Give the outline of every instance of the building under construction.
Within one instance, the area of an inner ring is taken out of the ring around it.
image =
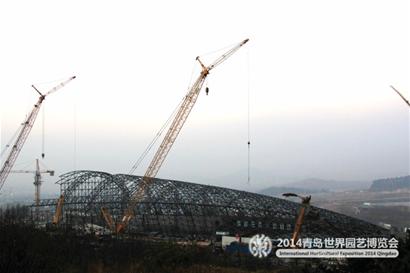
[[[281,199],[253,193],[225,188],[156,178],[145,190],[143,198],[134,207],[134,216],[130,221],[125,232],[130,233],[146,233],[189,238],[193,236],[207,238],[215,236],[216,232],[222,232],[232,234],[253,234],[261,232],[279,237],[284,236],[288,238],[293,231],[300,204]],[[64,227],[88,230],[92,227],[107,227],[100,209],[105,208],[109,210],[114,222],[120,222],[132,196],[144,185],[143,177],[120,174],[113,175],[105,172],[89,171],[74,171],[60,176],[58,183],[61,187],[61,194],[65,197],[62,212],[62,218],[58,225]],[[369,223],[327,210],[312,207],[308,213],[302,229],[302,236],[317,237],[349,237],[376,236],[384,234],[384,230]],[[58,198],[41,200],[39,210],[41,214],[36,220],[40,223],[51,222],[58,202]],[[33,204],[33,216],[35,216],[35,208]]]
[[[172,115],[173,119],[160,145],[143,177],[121,174],[112,175],[108,173],[92,171],[75,171],[62,175],[58,182],[61,187],[60,198],[37,201],[33,208],[33,217],[38,224],[49,223],[85,231],[96,228],[109,232],[122,233],[152,232],[174,236],[214,236],[217,232],[239,234],[263,232],[276,236],[288,236],[292,231],[300,229],[305,209],[301,209],[299,204],[272,197],[224,188],[155,178],[165,160],[196,102],[209,73],[225,61],[250,40],[245,39],[228,50],[208,65],[204,64],[198,55],[196,59],[201,67],[201,71],[177,109]],[[341,236],[376,236],[384,231],[371,224],[325,210],[311,207],[302,228],[304,234],[312,237]],[[40,92],[34,85],[33,87],[39,95],[38,101],[22,126],[14,145],[10,146],[10,152],[0,171],[0,190],[8,176],[30,132],[43,101],[49,94],[53,93],[75,78],[71,77],[45,93]],[[129,173],[134,173],[138,165],[139,159]],[[248,133],[248,159],[250,154],[250,138]],[[295,221],[298,210],[303,212],[299,218]],[[39,197],[40,179],[38,179],[37,188]],[[204,91],[208,94],[209,90],[207,86]],[[152,145],[142,155],[147,154]]]

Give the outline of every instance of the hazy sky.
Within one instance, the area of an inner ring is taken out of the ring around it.
[[[363,180],[409,174],[409,108],[388,86],[393,85],[410,99],[410,5],[407,1],[188,1],[2,1],[0,5],[1,44],[0,48],[1,146],[6,144],[37,98],[30,85],[35,83],[42,91],[75,74],[79,78],[45,100],[46,157],[44,163],[59,174],[76,169],[90,169],[118,173],[127,173],[186,92],[190,81],[198,76],[199,68],[194,58],[199,54],[207,64],[220,54],[205,54],[250,38],[248,44],[210,74],[208,81],[209,97],[202,92],[187,122],[158,175],[162,177],[242,188],[246,188],[247,152],[247,111],[249,86],[251,111],[252,165],[255,175],[251,183],[256,186],[276,181],[317,177],[326,179]],[[41,154],[41,114],[17,161],[15,169],[25,168]],[[23,188],[32,192],[32,175],[10,175],[4,190]],[[46,178],[44,192],[56,191],[55,179]],[[142,175],[151,158],[151,153],[136,174]]]

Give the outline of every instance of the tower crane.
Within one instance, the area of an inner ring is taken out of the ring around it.
[[[211,70],[215,68],[226,60],[244,45],[248,42],[249,39],[245,39],[217,58],[214,62],[207,66],[200,60],[199,56],[195,58],[199,63],[202,69],[198,77],[186,95],[165,136],[153,158],[142,179],[141,185],[131,197],[128,206],[120,223],[117,224],[115,232],[120,233],[125,229],[132,218],[134,214],[134,209],[137,204],[143,197],[147,187],[152,183],[153,179],[157,174],[165,159],[188,117],[197,100],[200,91],[205,81]],[[104,207],[101,211],[108,226],[112,229],[114,228],[113,223],[110,219],[112,218]],[[135,165],[132,171],[133,172]]]
[[[37,207],[39,205],[40,195],[40,190],[42,182],[42,178],[41,174],[46,173],[47,173],[51,176],[54,176],[55,172],[54,170],[44,170],[40,169],[39,159],[36,159],[36,170],[11,170],[10,173],[29,173],[34,174],[34,183],[33,183],[35,186],[35,196],[34,200]]]
[[[40,95],[37,102],[22,125],[22,127],[18,134],[17,138],[14,144],[11,148],[10,152],[1,168],[0,173],[0,191],[3,186],[23,146],[33,126],[41,106],[45,98],[49,95],[55,92],[66,85],[69,82],[76,78],[73,76],[56,86],[49,90],[47,93],[43,94],[33,85],[32,86],[39,95]]]
[[[36,159],[36,170],[11,170],[10,173],[27,173],[34,174],[34,180],[35,190],[35,194],[34,199],[36,207],[36,213],[38,216],[38,208],[40,200],[40,191],[42,182],[42,178],[41,174],[46,173],[47,173],[51,176],[54,176],[55,171],[53,170],[41,170],[40,168],[39,159]]]

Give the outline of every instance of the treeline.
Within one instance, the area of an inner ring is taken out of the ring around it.
[[[191,245],[185,246],[164,242],[154,242],[145,240],[118,238],[99,238],[93,235],[79,235],[70,230],[43,230],[35,228],[31,222],[28,208],[23,206],[15,206],[0,209],[0,273],[23,273],[27,272],[38,273],[82,273],[86,272],[93,273],[135,273],[139,272],[144,273],[179,272],[183,273],[196,272],[219,272],[223,273],[238,272],[271,272],[272,266],[265,260],[260,260],[250,256],[245,257],[235,255],[215,254],[212,248],[203,248]]]
[[[21,224],[29,222],[31,218],[30,215],[30,210],[28,206],[21,205],[17,204],[18,205],[8,205],[1,207],[0,205],[0,223],[4,225],[5,224],[17,224],[17,223]]]
[[[405,176],[401,177],[381,179],[380,179],[373,181],[373,182],[370,188],[370,191],[393,191],[401,189],[410,189],[410,176]]]

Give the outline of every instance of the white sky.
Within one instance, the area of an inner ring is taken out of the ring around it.
[[[45,101],[46,123],[46,165],[60,174],[75,169],[90,169],[126,173],[186,92],[195,65],[194,79],[199,70],[195,57],[250,38],[249,43],[209,75],[210,96],[202,94],[158,176],[241,188],[245,187],[247,163],[247,92],[250,85],[252,152],[252,168],[263,174],[261,181],[251,181],[256,185],[267,185],[270,177],[297,178],[318,177],[330,179],[363,180],[409,174],[409,109],[388,86],[393,85],[410,99],[410,5],[408,1],[148,1],[73,1],[1,1],[0,6],[0,34],[1,147],[5,145],[37,98],[30,85],[35,84],[44,91],[53,85],[42,83],[77,75],[77,79]],[[15,165],[22,168],[41,154],[41,115]],[[12,175],[5,186],[15,190],[21,186],[32,191],[31,177]],[[47,179],[44,191],[55,191],[54,179]],[[142,175],[145,170],[143,165],[136,173]],[[210,62],[213,56],[204,56],[204,61]]]

